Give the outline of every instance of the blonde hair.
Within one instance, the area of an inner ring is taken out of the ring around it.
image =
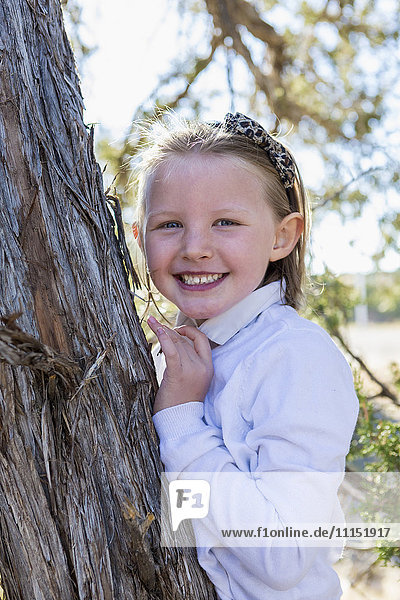
[[[260,179],[265,191],[265,198],[272,209],[275,219],[279,222],[290,213],[299,212],[304,218],[304,228],[295,247],[287,257],[269,263],[261,287],[275,281],[281,281],[283,302],[298,310],[304,302],[304,288],[306,279],[305,256],[306,244],[309,232],[310,212],[307,198],[299,171],[294,160],[296,174],[293,188],[286,190],[276,170],[265,151],[244,135],[227,131],[212,124],[193,122],[181,122],[180,127],[172,129],[157,121],[155,140],[141,153],[141,161],[137,168],[138,176],[136,221],[141,243],[144,248],[144,230],[146,218],[146,209],[150,190],[156,170],[162,164],[167,163],[175,157],[183,157],[187,155],[212,155],[234,159]],[[285,290],[283,280],[286,284]]]

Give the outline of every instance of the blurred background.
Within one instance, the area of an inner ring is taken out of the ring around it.
[[[400,132],[398,115],[400,107],[400,3],[395,0],[280,0],[70,0],[62,2],[69,37],[75,51],[85,104],[85,124],[94,124],[98,160],[104,170],[105,188],[120,200],[128,243],[137,269],[143,278],[143,269],[131,229],[135,212],[135,181],[132,172],[141,138],[139,121],[171,108],[186,119],[221,120],[227,111],[240,111],[260,121],[270,131],[279,133],[295,153],[313,207],[313,224],[308,264],[312,282],[306,315],[327,329],[349,360],[355,376],[361,407],[359,421],[348,462],[348,470],[400,471],[400,428],[399,424],[400,356]],[[400,548],[348,549],[337,566],[344,591],[343,600],[400,597]],[[149,307],[147,289],[136,290],[135,304],[142,319],[150,312],[159,317],[153,303]],[[174,323],[174,308],[153,289],[153,296],[162,315]]]

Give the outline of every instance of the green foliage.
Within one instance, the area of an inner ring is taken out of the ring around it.
[[[360,378],[356,375],[355,382],[360,404],[360,411],[356,429],[347,459],[348,464],[358,465],[362,463],[364,471],[373,472],[400,472],[400,424],[383,419],[376,413],[371,402],[367,400],[360,382]],[[383,541],[377,543],[374,549],[378,556],[379,561],[384,565],[390,564],[394,566],[400,566],[400,547],[391,546]],[[395,385],[400,391],[400,370],[398,365],[393,365],[393,371],[395,375]],[[379,509],[384,508],[384,502],[398,503],[398,498],[393,491],[394,497],[384,498],[379,505]],[[376,493],[379,499],[379,488]]]
[[[367,288],[366,292],[369,311],[371,317],[378,320],[394,320],[400,318],[400,272],[395,272],[390,274],[376,273],[369,275],[367,279]]]
[[[388,565],[400,567],[400,547],[389,546],[384,544],[383,542],[378,542],[376,549],[379,559],[385,567]]]
[[[364,460],[364,471],[389,472],[400,471],[400,424],[383,419],[376,415],[372,403],[367,401],[364,395],[359,390],[360,404],[360,414],[355,434],[348,457],[348,461],[351,462],[361,458]]]
[[[317,276],[313,276],[307,297],[307,306],[304,312],[305,317],[315,321],[325,328],[329,332],[334,335],[342,327],[352,320],[355,306],[360,302],[360,298],[359,294],[352,285],[345,284],[341,279],[333,275],[327,268],[322,275]]]
[[[356,289],[353,278],[349,275],[337,276],[327,269],[322,275],[313,276],[310,282],[307,298],[307,307],[304,313],[306,317],[314,320],[327,329],[334,336],[339,330],[354,320],[354,309],[357,304],[364,303],[368,305],[368,313],[371,320],[380,322],[398,320],[400,316],[400,272],[387,273],[381,272],[376,272],[366,275],[366,295],[364,300],[361,299],[360,292]]]

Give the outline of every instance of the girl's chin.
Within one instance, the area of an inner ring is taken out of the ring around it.
[[[178,304],[176,305],[179,309],[182,312],[188,317],[194,321],[202,321],[200,322],[206,321],[212,317],[214,316],[214,314],[211,310],[210,314],[206,313],[204,313],[204,311],[199,310],[195,310],[189,306],[185,306],[183,302],[180,306]]]
[[[187,313],[183,308],[181,309],[180,309],[185,315],[195,321],[199,325],[203,322],[207,320],[212,317],[201,315],[200,315],[197,313],[193,313],[189,311]]]
[[[210,304],[208,307],[204,305],[204,301],[201,301],[201,299],[196,299],[199,300],[199,305],[195,302],[181,302],[179,303],[172,301],[178,308],[178,309],[188,317],[198,322],[198,325],[207,320],[218,316],[223,313],[230,308],[231,304],[224,305],[222,302],[218,302],[216,307],[214,302],[212,307]]]
[[[194,311],[186,310],[182,305],[182,308],[178,307],[186,316],[190,318],[196,322],[198,326],[202,324],[205,321],[219,314],[224,311],[216,311],[206,315],[203,313],[198,311]]]

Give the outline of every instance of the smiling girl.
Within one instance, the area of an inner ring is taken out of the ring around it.
[[[246,485],[239,490],[224,490],[227,511],[239,518],[240,509],[262,516],[265,523],[286,523],[292,507],[308,501],[325,521],[333,519],[335,502],[311,502],[312,489],[302,482],[296,492],[286,485],[268,483],[267,474],[282,472],[298,474],[343,472],[358,411],[351,371],[339,350],[322,328],[298,315],[302,303],[305,273],[304,256],[308,225],[308,208],[300,176],[291,153],[256,122],[243,115],[228,113],[222,123],[185,125],[181,129],[159,132],[155,143],[142,154],[137,221],[138,239],[152,280],[157,289],[179,308],[175,330],[162,325],[152,316],[148,322],[161,344],[154,352],[160,386],[155,399],[153,421],[159,436],[161,457],[167,471],[184,474],[197,472],[247,474]],[[297,600],[337,600],[342,594],[329,549],[271,544],[252,548],[205,544],[200,521],[195,528],[199,561],[214,584],[220,600],[292,599]]]

